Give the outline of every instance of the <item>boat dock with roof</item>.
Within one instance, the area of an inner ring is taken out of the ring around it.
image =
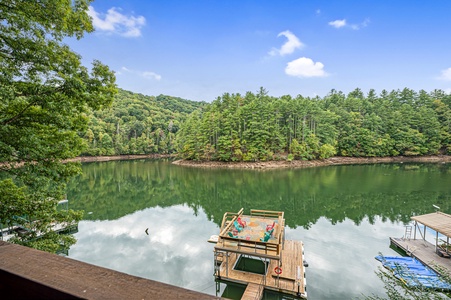
[[[439,273],[446,272],[451,274],[451,246],[449,242],[451,235],[451,215],[437,211],[433,213],[410,217],[414,222],[413,226],[406,226],[405,235],[401,238],[390,237],[391,245],[400,249],[410,256],[414,257],[432,269]],[[426,228],[432,229],[435,233],[435,245],[426,240]]]
[[[238,213],[225,212],[214,249],[214,275],[216,280],[248,285],[241,299],[261,299],[264,289],[287,294],[303,299],[307,299],[303,245],[302,241],[291,241],[285,240],[285,224],[284,213],[279,211],[251,210],[249,215],[244,215],[242,208]]]

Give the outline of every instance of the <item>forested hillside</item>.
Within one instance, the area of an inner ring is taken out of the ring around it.
[[[181,127],[177,137],[179,155],[186,159],[199,160],[243,161],[289,159],[299,159],[306,160],[327,158],[335,155],[359,157],[412,156],[444,153],[451,154],[451,96],[438,89],[430,93],[423,91],[417,92],[407,89],[388,92],[384,90],[378,96],[373,89],[365,96],[359,88],[346,95],[333,89],[326,97],[307,98],[300,95],[294,98],[290,96],[270,97],[263,88],[256,94],[249,92],[245,95],[225,93],[203,109],[194,111]]]
[[[88,147],[82,155],[109,155],[132,154],[148,154],[152,153],[169,154],[175,151],[175,137],[180,128],[181,124],[192,111],[205,106],[206,102],[197,102],[169,96],[162,95],[155,97],[134,93],[120,89],[117,94],[111,107],[105,110],[93,112],[86,117],[90,119],[89,128],[83,135]]]

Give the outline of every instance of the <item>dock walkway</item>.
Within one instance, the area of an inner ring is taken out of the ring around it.
[[[391,236],[390,240],[391,244],[401,249],[405,252],[410,256],[414,257],[435,271],[440,273],[437,267],[438,265],[451,275],[451,259],[442,257],[436,254],[434,245],[424,240],[420,239],[391,238]]]
[[[260,285],[253,283],[249,283],[242,297],[241,296],[241,300],[259,300],[262,298],[263,294],[263,287]]]

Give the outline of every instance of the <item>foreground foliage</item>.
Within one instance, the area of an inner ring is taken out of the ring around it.
[[[365,296],[364,299],[367,300],[382,300],[386,299],[395,300],[425,300],[423,299],[438,300],[449,299],[449,293],[444,293],[439,291],[423,288],[422,286],[414,287],[409,287],[405,285],[402,281],[395,277],[393,273],[381,267],[380,266],[376,272],[377,275],[384,284],[384,288],[386,293],[386,297],[376,296],[378,295]],[[443,277],[446,281],[451,282],[451,277],[443,268],[439,268],[440,271]]]
[[[77,133],[86,131],[88,120],[85,114],[110,104],[116,91],[114,74],[104,65],[98,61],[94,61],[91,71],[82,65],[80,56],[70,50],[62,41],[67,37],[81,38],[85,32],[93,31],[91,20],[87,13],[90,0],[4,1],[0,0],[0,213],[0,221],[3,226],[21,225],[29,233],[17,237],[16,242],[42,249],[53,251],[61,245],[73,244],[73,238],[53,234],[50,229],[52,222],[65,221],[78,221],[82,214],[73,211],[61,212],[56,209],[57,202],[64,197],[66,184],[71,177],[81,171],[79,165],[72,163],[63,164],[62,160],[79,155],[85,145]],[[38,232],[44,235],[42,239],[36,240]]]
[[[451,96],[438,89],[428,94],[424,91],[417,92],[407,89],[389,92],[383,90],[379,96],[372,90],[365,96],[358,88],[347,95],[333,90],[325,97],[307,98],[298,95],[295,99],[290,96],[270,97],[262,87],[256,95],[248,91],[245,96],[227,93],[219,97],[204,109],[193,112],[182,126],[178,137],[179,153],[184,159],[201,160],[246,161],[288,159],[299,159],[306,160],[327,158],[335,155],[356,157],[413,156],[444,153],[451,154]]]

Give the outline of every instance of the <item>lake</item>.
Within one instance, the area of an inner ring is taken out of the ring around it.
[[[68,185],[69,208],[85,210],[84,218],[75,236],[79,241],[68,250],[70,258],[134,275],[210,294],[238,299],[242,290],[239,286],[216,284],[213,275],[213,244],[207,243],[209,237],[217,233],[225,211],[235,212],[242,208],[247,215],[250,209],[285,211],[286,239],[303,240],[305,247],[305,257],[309,265],[306,272],[308,299],[355,299],[367,295],[384,295],[383,284],[374,273],[381,264],[373,258],[381,252],[385,255],[397,255],[389,246],[389,236],[402,237],[411,216],[433,212],[436,204],[444,213],[451,213],[451,164],[383,164],[334,166],[300,169],[257,170],[202,169],[172,165],[168,160],[133,160],[82,164],[83,173]],[[282,299],[281,295],[267,293],[265,299]]]

